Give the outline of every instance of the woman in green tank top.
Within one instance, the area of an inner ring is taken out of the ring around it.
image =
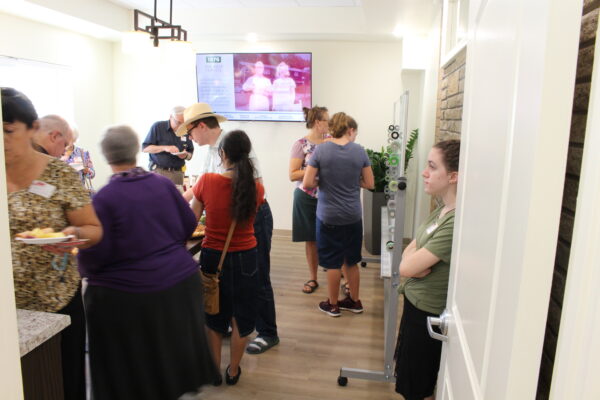
[[[404,250],[400,267],[400,275],[409,279],[400,285],[399,293],[404,294],[404,305],[396,352],[396,391],[404,396],[406,400],[433,399],[440,361],[442,343],[429,337],[426,322],[428,316],[439,316],[445,308],[447,294],[457,189],[460,140],[448,140],[436,144],[428,154],[427,165],[422,174],[426,193],[439,198],[443,204],[434,210],[431,214],[417,230],[415,238]]]

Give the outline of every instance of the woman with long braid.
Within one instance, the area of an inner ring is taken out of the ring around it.
[[[225,135],[220,144],[219,153],[225,170],[222,174],[214,173],[205,173],[194,187],[194,197],[192,201],[192,208],[198,219],[206,211],[206,235],[203,241],[200,259],[201,268],[208,273],[216,273],[229,230],[235,220],[234,229],[222,267],[219,282],[219,313],[214,315],[206,315],[210,343],[216,364],[220,369],[222,339],[231,324],[232,330],[230,349],[230,364],[225,371],[226,384],[232,385],[236,384],[241,374],[240,362],[248,341],[248,336],[254,331],[257,314],[257,299],[259,291],[257,269],[257,245],[253,225],[257,209],[264,196],[264,188],[254,177],[254,167],[250,159],[251,143],[246,133],[240,130],[234,130]],[[214,385],[220,385],[222,381],[219,377]]]

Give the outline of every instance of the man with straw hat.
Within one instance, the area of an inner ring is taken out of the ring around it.
[[[254,230],[257,241],[257,254],[260,292],[258,302],[258,317],[256,323],[257,337],[248,346],[246,352],[250,354],[259,354],[280,343],[277,331],[274,295],[270,279],[270,254],[273,225],[273,217],[268,203],[265,198],[257,212],[254,225]],[[219,123],[226,121],[225,117],[214,113],[209,105],[205,103],[197,103],[185,109],[183,122],[176,132],[177,136],[189,135],[199,146],[209,145],[209,150],[200,173],[223,173],[218,149],[223,133]],[[256,178],[261,179],[259,165],[255,152],[251,149],[250,156],[256,171]],[[189,202],[194,195],[191,188],[183,195]]]
[[[166,177],[172,181],[175,185],[183,185],[185,161],[191,159],[194,151],[193,144],[190,138],[186,135],[179,137],[175,133],[183,122],[183,115],[184,107],[179,106],[172,108],[169,120],[163,121],[159,121],[153,124],[142,146],[142,152],[149,153],[150,159],[150,169],[156,173]]]

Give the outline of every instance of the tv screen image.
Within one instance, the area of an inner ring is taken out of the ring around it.
[[[208,103],[214,111],[232,120],[275,121],[304,121],[302,107],[312,107],[312,53],[198,53],[196,57],[196,66],[198,101]]]

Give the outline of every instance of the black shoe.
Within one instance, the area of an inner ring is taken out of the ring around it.
[[[220,372],[214,380],[212,384],[214,385],[212,386],[221,386],[223,382],[223,378],[221,377]]]
[[[225,374],[225,381],[227,385],[235,385],[238,381],[241,374],[241,366],[238,367],[238,373],[237,375],[233,377],[229,375],[229,365],[226,369]]]

